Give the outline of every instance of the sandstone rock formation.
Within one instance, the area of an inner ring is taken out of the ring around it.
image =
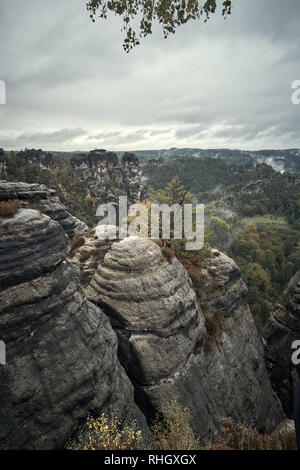
[[[247,300],[247,288],[241,277],[241,272],[234,260],[230,258],[218,250],[212,249],[210,254],[204,260],[200,273],[201,278],[200,285],[193,285],[203,310],[206,318],[212,318],[218,311],[222,312],[224,318],[235,317],[239,317],[245,313],[249,312]]]
[[[300,272],[299,270],[289,283],[287,288],[276,305],[266,326],[264,331],[264,335],[266,339],[266,346],[265,350],[266,358],[266,362],[271,382],[281,401],[285,411],[289,417],[293,417],[293,405],[294,393],[300,374],[299,366],[295,367],[292,362],[292,342],[300,340]]]
[[[18,199],[22,201],[22,206],[25,208],[31,208],[39,210],[58,222],[62,227],[71,240],[76,233],[81,233],[88,230],[87,226],[81,221],[70,214],[66,208],[60,201],[54,189],[50,189],[43,185],[0,181],[0,201],[12,199]]]
[[[1,147],[0,149],[0,178],[2,177],[6,177],[7,173],[7,163],[4,150]]]
[[[42,149],[26,149],[28,150],[18,152],[18,156],[26,160],[27,164],[39,166],[42,170],[47,170],[51,169],[54,165],[53,161],[53,157],[51,153],[43,151]]]
[[[83,234],[78,234],[74,239],[71,246],[71,250],[69,257],[72,261],[74,263],[80,267],[81,277],[81,283],[84,288],[88,286],[94,275],[99,265],[103,262],[105,254],[107,253],[116,239],[117,229],[115,226],[108,226],[106,231],[103,226],[100,225],[95,228]]]
[[[143,193],[144,189],[141,180],[141,173],[139,167],[139,163],[138,159],[134,154],[129,152],[125,152],[122,158],[122,167],[123,179],[126,193],[128,194],[128,198],[130,203],[134,203],[143,200]]]
[[[152,167],[156,167],[160,165],[163,165],[164,161],[165,160],[161,157],[157,158],[159,159],[149,159],[147,162],[147,166]]]
[[[203,318],[199,313],[195,294],[190,285],[187,273],[177,260],[170,263],[162,257],[159,247],[154,243],[136,238],[132,238],[115,243],[104,259],[104,264],[99,267],[87,290],[87,297],[97,303],[100,298],[103,305],[108,306],[110,317],[115,329],[118,333],[121,359],[131,377],[138,383],[142,385],[150,385],[168,377],[187,361],[197,342],[204,342],[204,325]]]
[[[295,423],[293,419],[286,419],[280,423],[272,434],[275,435],[279,436],[282,435],[289,433],[295,433]]]
[[[119,358],[135,386],[137,402],[149,419],[167,401],[174,397],[192,410],[194,430],[203,438],[219,428],[219,420],[227,416],[266,431],[271,431],[284,417],[280,403],[272,390],[264,364],[262,343],[256,329],[246,301],[246,288],[240,277],[240,272],[235,263],[224,254],[207,259],[207,270],[203,272],[203,289],[206,293],[206,297],[197,298],[191,285],[191,281],[182,265],[175,259],[169,261],[165,259],[160,248],[152,241],[130,238],[114,244],[100,265],[86,292],[89,299],[100,306],[110,318],[119,340]],[[216,313],[223,309],[222,323],[215,333],[213,348],[207,348],[208,330],[209,324],[198,304],[205,302],[210,304],[207,318],[215,320]],[[213,281],[215,289],[209,289]]]
[[[118,158],[116,153],[103,150],[94,150],[87,154],[83,154],[75,155],[71,160],[72,167],[75,174],[79,176],[80,180],[84,185],[91,196],[96,199],[96,203],[118,203],[119,196],[128,195],[128,203],[133,203],[141,200],[143,188],[140,171],[137,158],[134,154],[128,153],[124,154],[121,164],[118,163]]]
[[[6,343],[6,365],[0,365],[0,449],[60,449],[72,434],[79,422],[91,412],[100,413],[114,410],[120,418],[137,418],[140,422],[140,428],[144,426],[144,420],[134,403],[132,386],[117,358],[117,339],[109,321],[99,308],[87,301],[79,284],[79,269],[65,259],[68,249],[68,240],[60,225],[45,215],[31,209],[20,209],[14,217],[1,219],[0,228],[0,339]],[[22,186],[23,196],[33,189]]]
[[[242,189],[242,191],[252,195],[262,196],[264,193],[263,181],[259,180],[258,181],[252,182],[251,182]]]

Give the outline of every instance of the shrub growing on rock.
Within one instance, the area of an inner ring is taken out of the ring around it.
[[[222,434],[218,441],[214,443],[210,443],[205,446],[205,450],[297,450],[296,438],[294,430],[283,431],[275,434],[267,435],[261,434],[252,428],[242,424],[236,424],[229,418],[221,420],[222,428]]]
[[[141,431],[137,430],[134,423],[132,426],[124,425],[115,417],[109,418],[104,412],[99,418],[88,417],[86,422],[79,432],[75,439],[68,442],[66,446],[67,450],[135,450],[139,449],[142,442]]]
[[[83,234],[77,234],[71,241],[70,247],[71,249],[71,253],[75,251],[78,248],[83,245],[84,245],[85,241],[85,238],[81,235]]]
[[[218,340],[219,335],[223,325],[224,317],[224,313],[222,310],[218,310],[214,315],[213,317],[206,317],[205,320],[205,324],[207,333],[206,334],[205,349],[207,352],[212,350],[213,349],[215,344],[218,346],[219,345]]]
[[[162,407],[155,420],[152,429],[154,438],[153,445],[154,449],[159,450],[195,450],[200,448],[199,443],[195,436],[190,423],[191,419],[190,411],[186,408],[183,408],[176,398],[167,403]]]
[[[166,247],[164,247],[162,248],[161,249],[162,254],[166,260],[170,263],[171,263],[174,257],[174,253],[171,251],[172,250]]]
[[[11,217],[15,215],[21,207],[21,201],[17,199],[13,199],[15,200],[1,201],[0,204],[0,217],[5,218]]]

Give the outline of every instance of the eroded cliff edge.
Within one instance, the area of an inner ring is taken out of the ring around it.
[[[110,319],[119,339],[119,357],[135,387],[137,402],[149,419],[168,400],[177,397],[182,405],[189,407],[192,411],[194,429],[200,437],[207,437],[219,428],[221,418],[227,416],[239,422],[244,422],[262,431],[271,431],[284,417],[280,402],[271,387],[264,363],[263,346],[246,301],[246,285],[242,282],[239,269],[233,260],[222,254],[209,258],[206,263],[208,269],[202,271],[205,297],[196,296],[191,280],[182,265],[174,257],[171,261],[165,259],[160,248],[153,241],[130,238],[114,244],[104,258],[86,291],[89,299],[102,307]],[[204,300],[210,304],[207,318],[214,318],[218,310],[223,309],[222,322],[212,348],[206,348],[207,336],[206,325],[207,321],[200,307]],[[215,288],[209,289],[213,281]]]
[[[265,349],[267,366],[271,382],[279,397],[286,413],[289,417],[293,417],[293,404],[295,391],[300,374],[300,370],[299,366],[294,365],[292,361],[292,345],[294,341],[299,341],[300,337],[300,271],[298,271],[288,284],[287,288],[277,303],[265,328],[264,333],[266,340],[266,345]]]
[[[69,249],[68,239],[60,225],[49,217],[31,209],[21,209],[13,217],[2,219],[0,226],[0,338],[6,345],[6,365],[0,366],[0,449],[51,449],[62,448],[81,420],[86,418],[91,411],[95,413],[115,411],[121,419],[137,419],[140,427],[146,429],[145,419],[135,405],[133,387],[117,357],[118,341],[108,319],[99,308],[87,300],[81,287],[79,269],[65,258]]]
[[[2,180],[0,183],[0,201],[5,201],[15,199],[21,200],[23,208],[35,209],[47,215],[59,223],[65,232],[71,240],[77,233],[87,232],[88,228],[82,221],[73,216],[61,202],[55,190],[51,189],[44,185],[36,184],[31,184],[19,182],[9,182]]]

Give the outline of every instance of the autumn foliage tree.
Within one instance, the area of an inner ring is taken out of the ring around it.
[[[232,5],[232,0],[207,0],[203,3],[196,0],[124,0],[120,1],[94,0],[89,0],[86,5],[93,23],[97,15],[102,19],[106,19],[109,13],[112,13],[123,18],[123,30],[125,33],[125,37],[123,45],[124,50],[128,52],[135,46],[140,44],[140,39],[152,33],[152,27],[154,22],[161,24],[165,38],[171,33],[175,33],[177,27],[187,23],[192,20],[199,20],[202,16],[205,22],[209,19],[210,15],[216,12],[217,8],[217,4],[221,4],[222,14],[225,17],[231,13]],[[139,24],[138,32],[136,32],[133,22]]]
[[[154,190],[150,185],[149,190],[149,194],[150,200],[158,202],[164,204],[170,204],[168,205],[178,204],[182,206],[184,204],[190,204],[194,202],[194,197],[192,193],[181,184],[180,177],[176,176],[167,184],[165,189],[158,190]]]

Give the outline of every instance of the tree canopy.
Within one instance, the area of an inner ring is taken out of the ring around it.
[[[164,36],[166,39],[169,33],[175,33],[177,27],[186,23],[192,20],[199,20],[202,16],[205,22],[209,19],[210,15],[216,12],[217,4],[221,4],[223,17],[231,14],[232,4],[232,0],[206,0],[203,4],[196,0],[123,0],[119,1],[109,0],[89,0],[86,6],[94,23],[97,13],[101,19],[106,19],[109,12],[122,17],[123,17],[123,29],[125,33],[125,37],[123,45],[124,50],[128,52],[135,46],[140,44],[140,39],[152,33],[152,26],[154,22],[159,22],[162,26]],[[139,23],[139,31],[137,32],[133,26],[133,22]]]
[[[156,201],[163,204],[170,204],[168,205],[178,204],[182,206],[184,204],[190,204],[194,202],[194,197],[192,193],[182,185],[180,180],[178,176],[176,176],[167,184],[165,189],[158,190],[154,190],[150,185],[149,190],[149,196],[152,201]]]

